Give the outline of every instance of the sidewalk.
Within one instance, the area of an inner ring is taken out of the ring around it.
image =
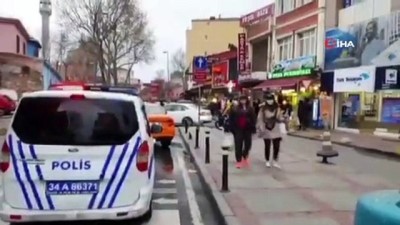
[[[349,147],[353,147],[358,149],[377,153],[396,157],[400,157],[400,140],[386,140],[380,137],[375,136],[371,134],[355,134],[337,131],[331,131],[331,139],[332,143]],[[305,131],[296,131],[288,134],[288,135],[298,137],[314,140],[321,140],[321,136],[324,131],[316,130],[309,130]],[[343,137],[351,141],[352,142],[343,142]]]
[[[310,148],[313,146],[288,146],[284,141],[280,160],[282,170],[265,167],[262,141],[254,138],[252,151],[250,156],[251,168],[238,170],[234,166],[234,156],[232,152],[229,157],[229,184],[230,192],[222,194],[219,190],[221,186],[221,171],[222,159],[220,146],[223,138],[223,132],[211,128],[211,154],[211,164],[204,164],[204,130],[200,130],[200,149],[194,149],[194,128],[190,130],[193,136],[193,140],[188,140],[183,128],[181,130],[182,136],[185,140],[200,172],[215,200],[228,225],[352,225],[355,206],[358,197],[363,193],[383,189],[395,189],[399,187],[400,182],[395,183],[345,168],[332,165],[328,166],[316,163],[314,159],[302,155],[298,149],[304,147]]]

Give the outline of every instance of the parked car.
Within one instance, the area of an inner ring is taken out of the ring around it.
[[[14,112],[16,108],[16,102],[12,100],[9,96],[0,94],[0,115],[9,115],[13,113],[11,112]]]
[[[167,112],[167,115],[171,116],[174,120],[175,121],[175,125],[181,125],[186,123],[190,126],[194,125],[195,124],[199,124],[208,123],[212,121],[212,116],[210,110],[206,109],[204,109],[194,104],[190,103],[171,103],[167,105],[166,104],[165,108]],[[198,114],[200,109],[200,117]]]
[[[145,106],[145,111],[149,120],[150,124],[154,124],[157,123],[161,125],[163,129],[161,133],[153,134],[152,137],[156,140],[160,142],[163,148],[168,148],[172,141],[175,136],[175,123],[173,118],[169,115],[167,115],[165,108],[158,103],[147,103],[146,101]]]

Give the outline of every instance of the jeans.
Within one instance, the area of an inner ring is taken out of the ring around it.
[[[244,158],[247,158],[249,154],[250,148],[251,150],[252,140],[252,132],[247,131],[243,130],[237,130],[234,132],[235,152],[236,161],[239,162]]]
[[[282,139],[280,138],[276,138],[274,139],[264,139],[265,149],[265,159],[266,161],[270,161],[270,156],[271,144],[272,142],[273,154],[273,160],[277,161],[279,156],[280,148],[280,144]]]

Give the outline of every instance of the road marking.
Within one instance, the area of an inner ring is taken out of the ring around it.
[[[148,225],[159,225],[163,224],[174,225],[181,225],[179,213],[179,210],[153,210],[153,212],[151,220],[143,224]]]
[[[192,218],[193,225],[204,225],[201,215],[200,211],[199,206],[196,199],[194,190],[189,175],[185,162],[183,160],[182,154],[177,154],[177,158],[179,166],[183,176],[183,181],[184,181],[187,198],[189,205],[189,207]]]
[[[188,173],[197,173],[197,171],[195,170],[190,169],[189,168]]]
[[[154,188],[153,191],[153,193],[158,194],[173,194],[177,193],[177,189],[175,188]]]
[[[176,182],[177,181],[173,180],[161,179],[163,180],[158,180],[157,183],[164,184],[175,184]]]
[[[154,199],[153,202],[159,204],[177,204],[178,202],[178,200],[176,199],[160,198],[156,199]]]

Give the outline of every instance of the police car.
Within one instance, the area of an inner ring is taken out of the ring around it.
[[[150,127],[147,121],[142,100],[137,96],[120,93],[99,92],[79,90],[66,90],[60,91],[50,90],[28,93],[22,97],[13,118],[1,151],[0,169],[2,173],[2,201],[0,205],[0,218],[11,223],[53,221],[94,220],[120,220],[141,217],[149,219],[152,211],[151,203],[154,181],[154,169],[153,140],[149,134],[162,132],[162,127],[156,124]]]

